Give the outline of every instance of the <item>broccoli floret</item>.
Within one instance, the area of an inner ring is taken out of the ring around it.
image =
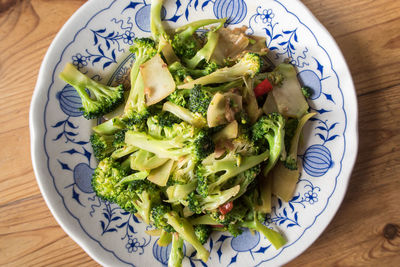
[[[171,211],[171,207],[168,205],[164,203],[156,206],[152,208],[151,213],[152,222],[153,222],[156,228],[165,230],[165,231],[170,233],[175,231],[172,226],[169,225],[166,218],[165,217],[166,214]]]
[[[184,244],[184,240],[181,238],[180,237],[178,233],[174,233],[172,236],[172,243],[170,255],[169,254],[168,266],[175,267],[181,267],[184,255],[183,248]]]
[[[201,243],[201,244],[205,244],[207,241],[212,231],[211,227],[208,225],[195,225],[194,228],[196,237],[198,238]]]
[[[265,149],[269,149],[270,155],[267,166],[263,170],[264,175],[266,176],[270,170],[274,167],[282,152],[284,148],[284,132],[285,120],[281,114],[277,113],[272,113],[267,115],[263,116],[253,125],[252,130],[252,134],[254,142]]]
[[[82,101],[82,107],[80,108],[83,112],[83,116],[87,119],[99,118],[105,114],[110,112],[123,102],[124,98],[123,88],[122,85],[115,87],[107,86],[99,83],[91,79],[76,69],[73,64],[67,63],[63,71],[60,73],[59,77],[66,82],[75,88]]]
[[[195,231],[192,224],[184,218],[181,218],[176,212],[172,211],[170,206],[166,204],[161,204],[153,207],[151,214],[152,220],[157,228],[162,229],[168,232],[178,232],[179,236],[188,242],[193,245],[197,252],[197,257],[206,262],[209,256],[209,252],[203,247],[201,243],[196,236]]]
[[[233,89],[238,88],[242,86],[244,82],[243,79],[239,79],[234,81],[222,84],[218,86],[203,86],[202,88],[212,93],[221,92],[227,92],[231,89]]]
[[[206,62],[208,63],[218,43],[219,36],[218,32],[217,32],[213,30],[208,32],[207,37],[207,42],[193,57],[189,59],[189,57],[184,57],[184,61],[187,66],[191,69],[195,69],[201,62]]]
[[[100,198],[116,203],[122,208],[127,211],[138,214],[146,223],[150,223],[150,211],[153,206],[161,202],[160,196],[161,192],[158,187],[145,179],[149,173],[143,172],[137,172],[129,175],[129,159],[121,164],[110,158],[105,158],[100,162],[93,175],[92,180],[92,188]]]
[[[216,63],[212,62],[202,64],[202,66],[197,69],[191,69],[184,66],[179,62],[175,62],[168,67],[177,85],[192,81],[194,77],[195,78],[198,78],[210,74],[218,69],[218,65]]]
[[[135,54],[135,61],[131,69],[130,76],[131,84],[131,88],[129,96],[125,106],[124,113],[124,118],[129,121],[130,124],[137,124],[145,120],[149,116],[149,112],[147,108],[146,103],[143,80],[141,75],[139,75],[140,65],[141,65],[153,57],[157,52],[154,41],[148,38],[136,38],[132,47],[131,45],[130,51]]]
[[[193,88],[195,84],[204,85],[211,84],[224,83],[234,81],[242,78],[246,76],[254,77],[260,70],[262,62],[259,55],[254,53],[246,53],[236,64],[231,67],[227,67],[219,69],[214,72],[210,74],[189,82],[178,86],[178,89],[189,89]]]
[[[127,131],[125,140],[128,144],[153,153],[162,158],[167,158],[177,160],[183,156],[192,155],[196,158],[197,161],[202,159],[212,152],[214,148],[212,140],[206,131],[200,131],[195,133],[193,128],[187,128],[186,130],[192,132],[182,133],[177,132],[178,135],[170,139],[157,139],[148,134],[132,131]]]
[[[93,133],[90,138],[90,140],[93,150],[95,158],[99,161],[103,160],[105,158],[110,156],[115,149],[113,143],[115,139],[115,136],[111,135],[100,135],[96,133]]]
[[[313,92],[311,88],[307,86],[305,86],[301,88],[303,94],[306,98],[310,98],[312,96]]]
[[[298,119],[294,118],[290,118],[286,120],[285,127],[285,135],[284,139],[286,152],[289,152],[290,147],[290,143],[293,137],[294,136],[299,122]]]
[[[202,128],[206,126],[206,119],[200,113],[196,112],[192,112],[189,110],[181,106],[168,101],[164,103],[163,107],[163,111],[167,111],[182,119],[182,120],[191,124],[197,128]]]
[[[115,202],[116,198],[120,193],[122,189],[118,184],[120,180],[127,175],[127,171],[122,167],[120,163],[117,162],[110,158],[106,158],[99,162],[99,163],[93,174],[91,184],[92,182],[92,187],[97,196],[103,199],[108,201]]]
[[[230,232],[233,236],[237,236],[241,234],[242,233],[241,224],[246,218],[249,208],[245,206],[241,200],[242,199],[235,201],[234,200],[232,210],[226,214],[221,214],[219,210],[216,210],[207,215],[209,216],[217,223],[224,226],[224,230]]]
[[[203,247],[201,243],[196,236],[195,233],[193,226],[187,219],[179,217],[177,213],[173,211],[172,212],[166,213],[164,217],[166,218],[169,225],[171,225],[181,238],[188,242],[196,249],[197,253],[196,257],[204,262],[208,260],[209,256],[209,252]]]
[[[171,203],[182,203],[182,200],[186,199],[190,193],[191,194],[196,188],[196,182],[190,182],[183,184],[179,184],[179,181],[176,181],[177,183],[168,187],[166,191],[168,198],[168,202]]]
[[[166,232],[165,230],[161,230],[161,234],[160,237],[157,242],[158,245],[163,247],[167,247],[172,241],[172,233]]]
[[[171,113],[166,112],[161,114],[150,117],[147,121],[147,133],[152,136],[159,139],[172,139],[178,136],[184,139],[193,137],[195,132],[195,128],[190,124],[180,120],[179,118],[175,116]]]
[[[240,190],[238,193],[232,200],[238,199],[241,196],[246,192],[249,186],[255,179],[259,174],[261,172],[261,168],[260,164],[259,164],[243,172],[236,176],[233,182],[232,186],[239,185],[240,185]]]
[[[258,196],[256,193],[256,189],[247,193],[243,198],[243,200],[246,204],[249,209],[248,213],[244,221],[239,224],[242,226],[257,231],[261,233],[270,241],[273,246],[277,249],[281,248],[286,242],[282,235],[274,230],[270,229],[261,223],[265,220],[265,214],[256,211],[255,208],[257,205],[258,200]]]
[[[201,20],[190,23],[184,26],[177,29],[172,42],[172,46],[176,54],[180,57],[184,59],[189,59],[195,56],[198,48],[198,44],[194,36],[195,32],[200,28],[211,24],[220,23],[220,26],[225,23],[226,19],[204,19],[206,20]]]
[[[200,85],[196,85],[192,90],[190,90],[189,96],[188,107],[190,111],[199,113],[203,115],[204,116],[206,116],[208,108],[213,97],[213,94],[203,89]]]
[[[127,130],[128,129],[124,129],[124,130],[119,131],[114,134],[114,136],[113,143],[112,143],[115,148],[120,148],[126,145],[125,140],[125,134]]]
[[[260,149],[254,142],[252,139],[250,129],[246,129],[243,127],[240,128],[240,133],[237,138],[233,139],[232,142],[233,149],[232,150],[236,153],[245,156],[257,154],[259,153]]]
[[[191,74],[190,71],[179,62],[178,61],[168,66],[168,68],[170,72],[173,77],[176,84],[181,84],[186,82],[192,80]]]
[[[213,152],[214,152],[215,145],[208,131],[204,130],[202,130],[198,132],[193,141],[194,149],[194,153],[196,157],[196,159],[201,160],[205,158]]]
[[[171,94],[168,96],[167,100],[172,103],[182,107],[187,108],[188,106],[189,99],[189,95],[191,90],[186,89],[184,90],[176,90]]]
[[[126,124],[118,117],[115,117],[96,126],[92,128],[95,133],[102,135],[110,135],[114,134],[123,129],[126,128]]]
[[[284,163],[285,167],[292,170],[296,170],[298,168],[297,165],[297,154],[299,143],[300,138],[302,131],[303,128],[307,121],[317,113],[309,113],[305,115],[298,121],[298,123],[296,129],[290,141],[290,144],[288,152],[286,159]]]
[[[115,159],[119,159],[124,157],[138,150],[138,148],[134,147],[125,143],[125,136],[127,129],[126,129],[116,132],[113,138],[115,138],[113,144],[115,150],[111,153],[111,158]]]
[[[124,209],[127,210],[135,208],[137,213],[148,225],[150,222],[150,214],[153,207],[162,202],[160,196],[161,192],[159,188],[154,184],[146,180],[133,180],[128,183],[124,184],[127,187],[123,190],[121,192],[116,199],[116,203]]]
[[[215,159],[213,154],[212,154],[204,160],[198,166],[196,169],[196,176],[198,181],[198,185],[197,189],[198,193],[204,197],[216,191],[218,192],[220,186],[227,182],[230,178],[234,177],[244,171],[254,167],[258,165],[269,158],[269,151],[265,150],[262,154],[257,155],[245,156],[238,155],[233,152],[228,153],[221,158]]]
[[[220,206],[227,202],[237,195],[240,190],[240,186],[238,185],[231,188],[224,190],[219,190],[207,195],[206,197],[193,193],[189,194],[187,200],[189,209],[193,212],[197,214],[207,211],[215,210]]]
[[[150,27],[153,38],[158,42],[158,52],[162,52],[162,53],[168,64],[171,64],[176,61],[179,61],[171,45],[171,41],[169,36],[165,30],[162,24],[161,16],[161,12],[163,0],[154,0],[151,2],[150,21]]]

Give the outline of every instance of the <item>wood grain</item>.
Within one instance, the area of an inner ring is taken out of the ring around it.
[[[398,266],[400,262],[400,114],[400,0],[303,0],[304,4],[309,8],[336,39],[348,62],[355,82],[359,104],[360,148],[358,158],[345,199],[335,218],[320,238],[303,254],[291,262],[287,266]],[[79,0],[0,0],[0,171],[0,265],[11,266],[97,266],[95,262],[63,232],[50,213],[39,192],[32,169],[30,155],[28,118],[30,102],[40,64],[49,45],[63,24],[85,1]]]

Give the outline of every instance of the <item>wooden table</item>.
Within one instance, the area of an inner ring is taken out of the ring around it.
[[[303,1],[332,34],[342,50],[353,75],[359,102],[359,112],[360,146],[358,159],[352,176],[347,194],[339,211],[325,232],[306,252],[291,262],[288,266],[306,265],[315,266],[399,266],[400,262],[400,0],[304,0]],[[29,107],[40,64],[51,42],[63,24],[85,1],[81,0],[0,0],[0,126],[0,265],[19,266],[92,266],[97,265],[79,246],[70,239],[58,225],[44,202],[37,186],[31,164],[28,119]]]

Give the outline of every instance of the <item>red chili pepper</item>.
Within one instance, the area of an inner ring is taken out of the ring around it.
[[[254,92],[256,97],[258,97],[263,95],[271,91],[273,88],[272,84],[270,83],[268,79],[266,79],[263,81],[254,88]]]
[[[212,227],[217,228],[222,228],[225,226],[223,225],[212,225]]]
[[[233,207],[233,202],[231,201],[232,202],[228,202],[220,206],[219,205],[219,210],[222,215],[225,215],[231,211]]]

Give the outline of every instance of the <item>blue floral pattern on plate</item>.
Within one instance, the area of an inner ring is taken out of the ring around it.
[[[343,147],[346,119],[338,76],[333,68],[329,56],[309,29],[279,1],[271,1],[217,0],[173,0],[163,10],[163,19],[173,27],[195,20],[208,17],[212,14],[218,18],[227,17],[230,25],[243,24],[248,27],[248,33],[265,37],[268,46],[272,53],[270,58],[275,64],[287,59],[298,68],[299,77],[303,84],[311,87],[313,94],[309,106],[319,114],[307,126],[304,133],[305,141],[299,156],[304,168],[295,196],[290,202],[284,203],[277,199],[272,212],[265,223],[268,227],[282,230],[288,239],[288,244],[282,249],[276,252],[262,235],[245,230],[241,236],[233,237],[225,233],[214,233],[205,246],[212,252],[207,264],[196,259],[191,245],[185,246],[185,256],[184,263],[192,266],[223,265],[257,265],[276,258],[286,249],[298,241],[308,228],[314,224],[316,218],[325,210],[329,197],[333,194],[337,177],[341,170],[341,162],[344,152],[336,147]],[[48,104],[58,108],[60,112],[46,110],[44,115],[47,131],[44,137],[44,143],[48,156],[49,172],[59,174],[53,177],[54,186],[62,199],[66,210],[76,219],[83,231],[103,249],[124,264],[142,266],[146,264],[155,264],[166,265],[170,247],[158,247],[156,238],[149,236],[143,232],[150,227],[114,204],[102,201],[96,197],[90,187],[90,176],[96,164],[89,142],[90,129],[93,125],[81,117],[79,98],[71,87],[58,81],[50,86]],[[113,1],[108,7],[90,18],[86,26],[76,32],[74,39],[64,50],[57,67],[59,72],[66,62],[71,62],[81,71],[102,82],[110,84],[126,82],[129,67],[134,59],[127,50],[134,37],[149,36],[149,0]],[[88,40],[85,46],[80,45],[79,40]],[[118,9],[118,17],[113,16]]]

